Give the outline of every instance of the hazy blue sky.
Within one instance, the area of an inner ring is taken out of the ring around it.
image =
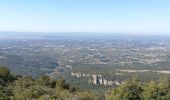
[[[56,32],[106,32],[139,33],[170,33],[170,0],[0,0],[0,31],[21,31]]]

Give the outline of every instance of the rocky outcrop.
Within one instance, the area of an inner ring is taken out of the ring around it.
[[[76,78],[85,77],[89,77],[88,83],[98,85],[118,85],[122,84],[118,81],[117,80],[113,81],[103,78],[102,75],[91,74],[87,74],[78,72],[79,73],[71,73],[71,76],[78,77]]]

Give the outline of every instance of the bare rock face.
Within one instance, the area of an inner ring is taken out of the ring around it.
[[[79,73],[81,72],[73,73],[72,71],[71,76],[73,76],[78,78],[82,78],[89,77],[88,83],[96,85],[120,85],[120,82],[116,80],[114,81],[109,80],[102,77],[102,75],[91,74]]]

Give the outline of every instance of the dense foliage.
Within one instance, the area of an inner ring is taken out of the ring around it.
[[[96,100],[98,99],[96,95],[93,93],[79,89],[78,89],[74,87],[70,87],[68,83],[67,85],[65,81],[66,80],[60,79],[53,81],[47,76],[42,76],[36,79],[32,79],[31,77],[25,77],[12,75],[9,70],[5,67],[0,67],[0,100],[70,100]]]
[[[10,70],[3,66],[1,66],[0,69],[0,100],[97,100],[101,99],[94,93],[87,91],[74,87],[69,87],[71,86],[64,81],[66,80],[61,79],[55,80],[51,80],[49,76],[42,76],[38,78],[34,79],[30,77],[19,76],[11,75]],[[106,100],[169,100],[170,98],[170,83],[166,77],[162,77],[157,81],[151,81],[147,83],[142,83],[136,78],[129,80],[126,81],[121,85],[111,90],[106,91]]]
[[[146,83],[144,84],[143,82],[143,84],[139,82],[139,81],[135,79],[131,80],[129,80],[125,82],[121,85],[119,87],[115,88],[112,90],[107,92],[106,96],[106,100],[170,100],[170,83],[167,79],[162,77],[159,81],[150,81],[150,82],[146,84]]]

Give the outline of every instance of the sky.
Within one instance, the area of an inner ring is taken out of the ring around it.
[[[170,0],[0,0],[0,31],[9,31],[32,32],[85,32],[118,33],[123,33],[146,34],[170,34]]]

